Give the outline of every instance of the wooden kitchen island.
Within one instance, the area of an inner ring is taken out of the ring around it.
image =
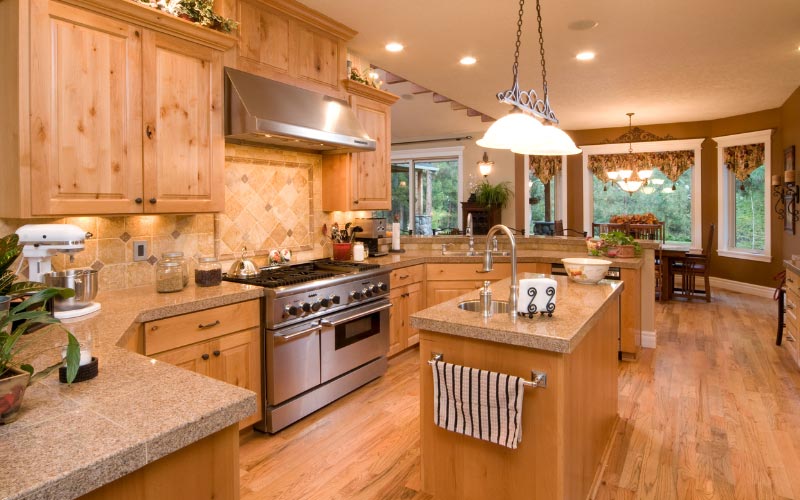
[[[620,326],[620,296],[624,283],[603,281],[596,285],[575,284],[562,277],[555,277],[558,281],[557,307],[552,317],[514,318],[502,313],[484,320],[479,313],[459,310],[457,304],[465,299],[477,299],[477,292],[431,307],[412,316],[412,326],[420,329],[421,383],[421,450],[423,490],[440,499],[584,499],[593,492],[600,477],[605,453],[610,444],[617,418],[617,339]],[[522,440],[516,450],[444,430],[436,426],[433,419],[433,383],[431,366],[427,363],[434,353],[442,353],[446,362],[514,375],[531,380],[531,370],[547,373],[547,386],[543,388],[526,388],[523,403]],[[507,300],[509,283],[508,278],[493,285],[494,300]],[[538,275],[523,273],[517,278],[534,277]]]

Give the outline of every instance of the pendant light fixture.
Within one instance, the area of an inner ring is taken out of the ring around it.
[[[512,68],[513,80],[512,86],[509,90],[498,92],[497,97],[499,101],[514,106],[512,112],[501,118],[490,127],[482,138],[476,142],[480,147],[499,149],[508,149],[518,154],[541,155],[563,155],[576,154],[582,152],[575,145],[571,138],[556,126],[559,122],[550,106],[546,76],[546,67],[540,1],[536,0],[536,4],[543,86],[543,95],[541,99],[533,88],[526,91],[520,90],[518,78],[519,59],[525,0],[520,0],[518,16],[514,60]],[[533,117],[541,118],[547,125],[543,125]]]
[[[615,181],[620,188],[630,194],[637,191],[644,186],[646,186],[649,178],[653,175],[653,170],[648,168],[638,169],[637,160],[633,153],[632,144],[633,135],[632,130],[632,117],[634,113],[630,112],[625,114],[629,117],[629,150],[622,164],[616,166],[614,170],[606,173],[608,178]],[[635,172],[637,178],[632,178]]]

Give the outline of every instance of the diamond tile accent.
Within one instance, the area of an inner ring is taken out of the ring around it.
[[[248,183],[249,179],[247,175],[243,175],[241,178],[241,181],[244,183]]]
[[[290,237],[292,236],[293,232],[294,231],[290,228],[287,232],[287,236]]]
[[[91,268],[96,271],[100,271],[104,266],[103,262],[96,260],[93,264],[92,262]]]
[[[130,240],[131,238],[130,234],[126,232],[124,232],[120,235],[120,239],[124,242],[126,242]]]
[[[152,265],[154,265],[158,260],[154,255],[150,255],[150,257],[146,261]]]
[[[271,211],[273,207],[272,206],[270,203],[267,203],[264,208],[265,208],[266,211]]]
[[[176,230],[172,232],[171,235],[174,238],[172,239],[176,239],[181,236],[181,233],[178,231]]]

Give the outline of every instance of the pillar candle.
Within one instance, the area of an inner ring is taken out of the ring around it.
[[[779,186],[782,184],[782,180],[780,175],[778,174],[776,175],[772,175],[772,186]]]
[[[392,250],[400,250],[400,226],[399,222],[392,222]]]
[[[784,172],[784,179],[785,183],[795,183],[795,170],[788,170]]]

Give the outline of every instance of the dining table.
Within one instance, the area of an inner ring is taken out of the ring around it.
[[[662,277],[661,281],[660,300],[662,302],[668,301],[672,298],[674,286],[674,282],[673,263],[685,258],[690,249],[689,245],[662,244],[660,249],[661,267],[661,273]]]

